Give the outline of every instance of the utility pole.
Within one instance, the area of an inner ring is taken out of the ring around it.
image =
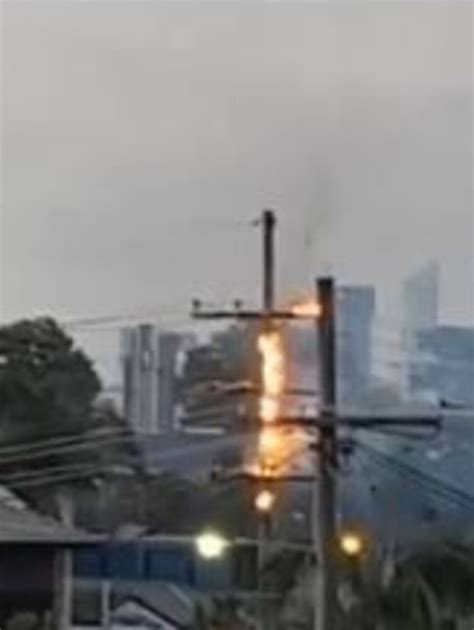
[[[316,423],[318,429],[317,460],[313,505],[313,524],[316,562],[316,580],[314,630],[337,630],[339,622],[338,603],[338,563],[339,548],[337,514],[337,480],[338,454],[340,443],[338,436],[338,425],[347,427],[372,429],[393,427],[397,428],[439,428],[441,418],[434,416],[375,416],[338,414],[337,408],[336,331],[336,292],[334,280],[330,276],[317,279],[317,302],[320,307],[320,314],[317,320],[320,408]]]
[[[274,212],[268,209],[263,211],[261,220],[263,241],[263,296],[262,307],[264,315],[262,322],[263,333],[270,332],[274,325],[271,315],[274,309],[275,289],[275,245],[274,240],[276,221]],[[266,544],[271,535],[272,521],[270,513],[262,512],[258,516],[258,537],[257,560],[257,587],[259,596],[257,605],[258,609],[258,630],[266,630],[267,606],[265,599],[265,579],[264,572],[267,559],[267,551]]]
[[[337,427],[371,429],[404,428],[424,428],[439,429],[441,420],[439,416],[390,416],[344,415],[338,416],[336,406],[336,305],[334,280],[329,277],[317,279],[317,289],[316,309],[274,309],[274,234],[276,222],[274,214],[271,210],[264,210],[260,223],[263,233],[263,309],[240,308],[203,311],[199,299],[193,302],[192,316],[197,319],[216,320],[259,321],[263,332],[271,332],[278,321],[307,320],[316,321],[319,340],[318,349],[320,410],[314,417],[301,416],[279,417],[273,427],[296,426],[318,431],[316,478],[293,475],[278,477],[283,481],[312,481],[314,489],[313,512],[314,545],[317,567],[314,630],[337,630],[338,616],[337,587],[338,543],[336,516],[336,486],[338,443]],[[270,514],[264,514],[260,523],[258,537],[258,630],[269,630],[263,594],[262,570],[266,560],[264,551],[270,534]],[[237,477],[247,478],[260,484],[269,482],[265,476],[244,473]]]
[[[101,630],[110,630],[111,626],[111,604],[112,582],[109,578],[105,578],[101,580]]]
[[[258,222],[262,229],[262,257],[263,267],[262,290],[262,307],[258,310],[239,309],[232,311],[202,311],[199,307],[194,309],[193,316],[198,319],[232,319],[250,321],[258,321],[262,332],[267,333],[275,329],[275,321],[280,320],[299,319],[291,310],[275,310],[275,234],[276,220],[275,213],[271,210],[267,209],[262,212],[261,218]],[[259,596],[257,606],[258,630],[269,630],[267,622],[267,609],[264,599],[265,582],[264,577],[264,569],[267,558],[267,542],[271,534],[272,520],[269,511],[264,510],[258,515],[257,578],[257,587]],[[261,482],[266,482],[262,477]]]
[[[321,307],[321,315],[317,321],[319,364],[319,387],[321,400],[319,438],[313,505],[314,510],[313,519],[315,554],[317,561],[315,608],[315,630],[337,630],[337,590],[336,567],[337,540],[336,529],[336,483],[335,479],[337,462],[336,391],[336,367],[335,292],[333,279],[328,277],[317,279],[317,301]]]
[[[55,601],[55,625],[58,630],[68,630],[72,622],[73,582],[73,571],[72,552],[69,546],[65,546],[56,551],[55,562],[56,588]],[[65,489],[60,489],[57,496],[58,509],[61,523],[65,526],[72,529],[74,525],[74,509],[73,500],[70,492]]]
[[[275,284],[275,253],[274,238],[276,223],[275,213],[271,210],[264,210],[262,214],[263,253],[263,308],[264,312],[270,314],[274,308]],[[266,323],[267,328],[272,323],[270,317]]]

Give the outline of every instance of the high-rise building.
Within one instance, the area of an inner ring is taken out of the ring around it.
[[[435,262],[430,262],[418,270],[406,280],[403,289],[403,293],[405,328],[407,332],[414,334],[418,332],[434,328],[438,322],[439,300],[439,265]]]
[[[154,433],[173,429],[175,422],[175,413],[177,372],[177,361],[182,337],[173,333],[160,333],[152,324],[142,324],[135,327],[124,328],[121,332],[124,402],[123,408],[125,416],[135,431],[143,433]]]
[[[183,336],[172,332],[159,334],[157,340],[158,366],[158,425],[160,430],[173,430],[176,426],[176,409],[178,398],[178,381],[177,376],[178,362],[178,358],[183,342]]]
[[[338,374],[338,403],[343,404],[356,404],[362,401],[370,385],[372,369],[372,330],[375,313],[375,288],[370,286],[344,286],[339,289],[336,315],[338,338],[337,356]]]
[[[439,265],[435,262],[430,262],[419,269],[406,280],[403,289],[404,324],[403,333],[403,343],[405,354],[403,363],[405,367],[402,374],[404,395],[409,399],[414,394],[413,386],[417,381],[417,375],[419,368],[419,362],[421,350],[419,342],[421,333],[435,329],[438,323],[439,301]]]

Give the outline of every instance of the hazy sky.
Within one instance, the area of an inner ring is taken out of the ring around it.
[[[467,321],[473,312],[474,246],[472,135],[472,4],[466,3],[366,2],[287,3],[55,1],[13,1],[2,5],[2,136],[1,303],[3,319],[47,311],[67,319],[187,304],[194,295],[217,299],[258,296],[258,235],[250,223],[264,206],[274,207],[280,213],[280,286],[283,295],[301,292],[316,273],[331,267],[344,281],[377,282],[387,300],[404,274],[431,257],[441,260],[443,319]]]

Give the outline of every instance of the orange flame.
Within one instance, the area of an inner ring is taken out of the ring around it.
[[[258,349],[261,356],[262,364],[261,371],[263,392],[259,402],[259,415],[263,424],[258,443],[258,461],[257,466],[260,475],[268,478],[275,477],[279,474],[282,463],[285,458],[285,441],[278,427],[272,426],[278,419],[281,414],[282,398],[285,387],[285,357],[281,333],[277,330],[271,330],[261,334],[258,340]]]
[[[268,477],[274,477],[281,473],[289,456],[292,441],[289,435],[285,435],[280,427],[274,427],[266,425],[262,429],[259,436],[258,447],[259,467],[262,475]]]
[[[278,477],[290,464],[291,459],[302,450],[301,434],[293,430],[285,430],[275,424],[282,414],[283,400],[286,385],[285,362],[285,356],[282,337],[279,330],[273,329],[261,334],[258,339],[258,348],[261,358],[261,375],[263,391],[259,403],[259,416],[263,425],[258,439],[257,460],[250,468],[255,474],[269,479]],[[292,313],[297,317],[306,318],[318,318],[321,314],[321,305],[311,299],[294,303],[290,308]]]
[[[284,391],[285,381],[285,366],[283,345],[281,335],[276,331],[272,331],[261,334],[258,340],[258,348],[262,358],[262,378],[263,394],[260,400],[260,407],[259,414],[263,422],[267,423],[271,423],[276,421],[280,412],[280,407],[281,403],[280,399]]]
[[[320,317],[322,312],[321,305],[317,302],[313,300],[306,300],[308,301],[293,304],[291,307],[291,312],[297,317],[305,317],[309,318],[313,317],[315,318]]]

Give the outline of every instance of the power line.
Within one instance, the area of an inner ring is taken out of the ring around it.
[[[3,455],[15,454],[20,452],[42,449],[46,447],[68,445],[69,443],[73,444],[77,442],[82,442],[86,440],[96,440],[94,439],[130,432],[128,428],[111,427],[109,428],[104,428],[78,434],[70,435],[65,435],[54,438],[49,438],[42,440],[35,440],[19,442],[13,444],[9,446],[4,446],[0,447],[0,456]]]
[[[442,481],[438,478],[421,471],[417,468],[413,467],[399,459],[389,455],[359,440],[357,444],[364,449],[369,452],[372,457],[382,462],[396,470],[400,474],[411,478],[419,483],[431,488],[447,497],[462,503],[471,509],[474,509],[474,496],[471,495],[448,483]]]
[[[92,446],[100,446],[101,444],[117,440],[128,439],[133,440],[134,436],[130,430],[113,430],[95,434],[86,434],[75,437],[67,438],[52,438],[48,440],[26,443],[13,447],[0,448],[0,462],[4,463],[17,458],[25,459],[42,457],[49,454],[61,453],[66,452],[79,446],[89,445]]]
[[[247,431],[231,436],[226,436],[223,438],[216,438],[209,440],[201,440],[193,445],[179,446],[169,448],[165,451],[144,452],[144,445],[135,441],[135,446],[140,450],[140,454],[136,456],[123,453],[120,462],[104,462],[100,465],[96,464],[83,464],[77,465],[37,468],[29,473],[25,472],[21,479],[26,482],[26,477],[36,480],[43,477],[45,473],[49,474],[53,473],[59,468],[65,472],[72,471],[83,465],[88,469],[91,465],[97,467],[101,470],[126,464],[130,465],[137,464],[142,464],[149,465],[155,460],[159,463],[166,464],[167,460],[186,458],[195,453],[199,454],[199,451],[205,451],[211,448],[222,449],[228,446],[232,443],[239,443],[242,439],[246,440],[249,436],[256,435],[255,431]],[[74,451],[68,449],[68,451],[62,450],[52,451],[54,455],[69,454]],[[117,444],[119,440],[100,443],[101,448],[112,443]],[[3,476],[2,482],[8,481],[9,477]],[[85,444],[86,449],[93,445]],[[41,453],[41,457],[45,457],[44,453]],[[79,450],[81,445],[75,448]]]
[[[416,485],[429,495],[431,495],[446,503],[469,512],[474,512],[474,504],[468,503],[451,494],[447,493],[441,489],[426,484],[414,476],[407,475],[397,470],[394,470],[392,466],[386,462],[380,461],[382,460],[373,459],[372,463],[382,470],[399,476],[408,483]]]
[[[80,471],[56,475],[44,476],[21,481],[12,484],[11,487],[14,489],[28,488],[41,486],[54,485],[66,481],[70,481],[77,480],[99,475],[99,474],[104,472],[104,467],[92,466],[88,467],[85,467],[81,473]]]
[[[96,451],[97,448],[103,448],[113,445],[117,446],[121,444],[124,445],[128,443],[132,446],[135,442],[134,436],[117,436],[97,441],[85,440],[84,441],[57,448],[50,449],[46,449],[31,453],[19,454],[11,455],[7,457],[0,457],[0,466],[11,465],[18,465],[48,457],[68,455],[75,455],[83,451]]]

